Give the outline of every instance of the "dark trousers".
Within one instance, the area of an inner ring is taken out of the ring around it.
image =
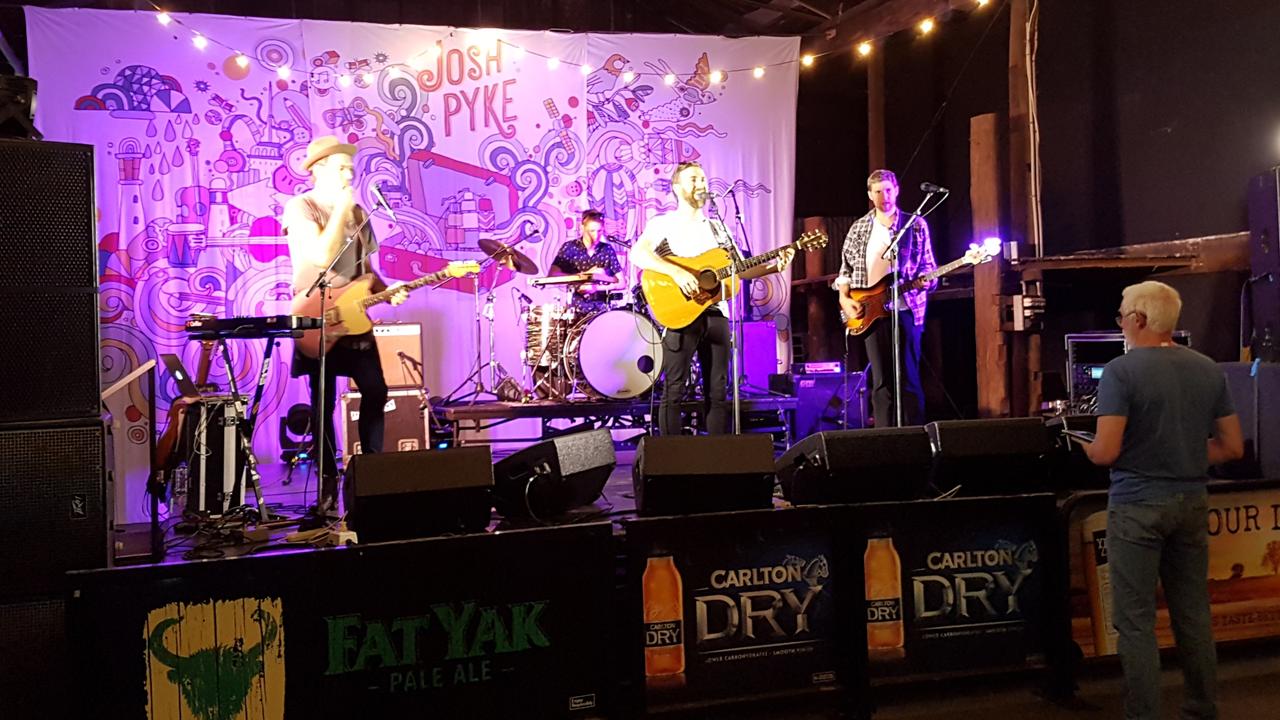
[[[343,338],[328,351],[325,361],[324,406],[320,413],[324,423],[325,449],[320,452],[323,496],[336,506],[338,473],[336,464],[337,444],[333,419],[336,402],[336,378],[340,376],[351,377],[359,386],[361,397],[358,431],[363,454],[381,452],[383,444],[385,407],[388,390],[382,371],[380,358],[371,332],[362,336]],[[309,383],[312,408],[319,408],[319,361],[309,361],[305,366]],[[318,421],[313,420],[313,427],[319,427]]]
[[[875,428],[895,427],[893,360],[891,318],[886,317],[872,328],[865,337],[866,350],[871,366],[871,399]],[[903,425],[921,425],[925,421],[924,398],[919,375],[922,327],[916,327],[910,310],[903,310],[899,312],[900,326],[901,393],[903,409],[902,416]]]
[[[682,429],[681,408],[690,378],[692,361],[696,354],[702,370],[703,414],[706,432],[710,434],[724,434],[728,432],[728,406],[726,396],[730,341],[729,321],[717,310],[708,310],[685,328],[666,330],[663,340],[663,365],[664,387],[659,413],[659,428],[662,435],[679,435]]]

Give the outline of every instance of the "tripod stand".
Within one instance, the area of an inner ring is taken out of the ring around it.
[[[447,396],[448,401],[469,400],[469,405],[474,405],[485,394],[499,399],[509,394],[509,386],[515,383],[497,360],[494,339],[494,311],[495,293],[491,282],[485,293],[485,304],[482,312],[480,303],[481,283],[487,269],[493,268],[497,263],[491,256],[481,263],[479,272],[476,277],[476,287],[474,295],[475,317],[475,369],[456,387]],[[488,339],[489,357],[488,362],[482,362],[482,342],[484,334],[482,330],[482,316],[488,323]],[[474,381],[474,386],[469,393],[455,398],[455,394]],[[488,367],[491,389],[485,386],[484,371]],[[506,387],[508,391],[498,392]],[[518,390],[516,395],[523,395]]]

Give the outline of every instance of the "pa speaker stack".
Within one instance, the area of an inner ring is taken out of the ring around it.
[[[788,450],[777,462],[777,473],[785,498],[795,504],[833,504],[912,500],[926,496],[933,459],[929,436],[922,426],[909,427],[823,432],[809,436]]]
[[[344,489],[348,523],[362,542],[377,542],[425,537],[442,534],[482,532],[488,526],[491,515],[490,493],[493,486],[493,472],[489,446],[368,454],[352,456],[346,473]]]
[[[559,437],[526,448],[498,462],[494,469],[496,510],[507,518],[530,518],[539,519],[562,515],[574,508],[591,504],[597,499],[616,465],[616,458],[611,432],[606,428]]]
[[[643,437],[637,449],[633,471],[633,482],[637,510],[641,516],[683,514],[771,508],[775,479],[772,438],[765,434],[742,435]]]

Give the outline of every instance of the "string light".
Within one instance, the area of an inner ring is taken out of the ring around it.
[[[765,74],[765,68],[761,66],[758,66],[753,69],[752,74],[754,78],[758,79],[762,78]]]
[[[870,42],[865,41],[860,43],[856,47],[856,51],[859,56],[866,57],[872,52],[873,48]]]
[[[167,12],[161,11],[156,16],[157,21],[163,26],[168,26],[172,22],[172,18]]]
[[[630,84],[636,79],[636,74],[632,71],[629,70],[624,72],[621,76],[624,84]]]
[[[989,2],[989,0],[977,0],[977,6],[980,7],[985,7]]]
[[[804,54],[800,60],[802,66],[807,67],[811,67],[814,63],[814,56],[811,54]]]
[[[935,26],[935,21],[931,18],[926,18],[918,24],[918,28],[921,34],[924,35],[928,34],[934,30]]]
[[[724,73],[719,70],[714,70],[710,75],[710,81],[717,84],[722,82],[724,78]]]
[[[276,69],[276,73],[279,79],[286,80],[291,76],[292,72],[290,68],[286,66],[282,66]]]
[[[553,71],[559,68],[560,64],[559,58],[553,57],[547,59],[547,68]]]
[[[593,70],[586,64],[580,65],[580,73],[584,76],[589,75]]]
[[[374,76],[372,72],[367,71],[360,74],[360,79],[366,84],[370,84],[374,80]]]
[[[338,79],[338,84],[344,88],[349,87],[352,83],[352,78],[348,75],[341,75]]]
[[[664,84],[669,86],[674,84],[676,80],[676,75],[669,73],[664,76],[663,80]]]
[[[193,36],[192,43],[198,49],[202,50],[206,49],[209,43],[208,39],[198,33]]]
[[[242,53],[237,53],[235,57],[235,64],[242,69],[247,68],[250,62],[248,57]]]

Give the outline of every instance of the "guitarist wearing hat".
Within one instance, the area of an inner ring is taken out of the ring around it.
[[[335,136],[322,136],[310,142],[303,167],[311,173],[314,188],[287,201],[282,220],[287,237],[293,271],[292,290],[296,303],[352,235],[358,233],[326,278],[335,291],[371,274],[375,293],[389,289],[373,270],[370,259],[378,245],[366,220],[368,213],[356,203],[353,187],[355,145],[342,143]],[[324,506],[320,511],[336,508],[338,489],[333,415],[336,399],[336,376],[350,377],[358,383],[362,398],[358,429],[363,453],[380,452],[383,444],[384,408],[388,392],[372,330],[356,335],[342,335],[327,352],[325,364],[324,395],[325,449],[320,451]],[[308,376],[313,409],[319,407],[320,365],[317,359],[301,352],[302,342],[295,343],[292,377]],[[397,306],[407,300],[408,290],[392,288],[390,303]]]
[[[881,169],[872,172],[867,181],[867,195],[875,207],[851,226],[842,247],[840,272],[834,283],[843,315],[850,320],[864,318],[871,309],[855,299],[853,290],[872,287],[892,272],[891,262],[883,256],[895,236],[910,222],[898,246],[900,280],[907,281],[937,270],[928,226],[924,219],[901,211],[896,204],[900,187],[893,171]],[[924,423],[924,398],[919,375],[921,337],[925,322],[927,295],[937,284],[931,279],[920,287],[907,290],[899,297],[901,380],[904,425],[918,425]],[[892,427],[895,415],[894,400],[892,332],[890,322],[878,322],[866,334],[866,348],[872,374],[872,406],[876,428]]]

